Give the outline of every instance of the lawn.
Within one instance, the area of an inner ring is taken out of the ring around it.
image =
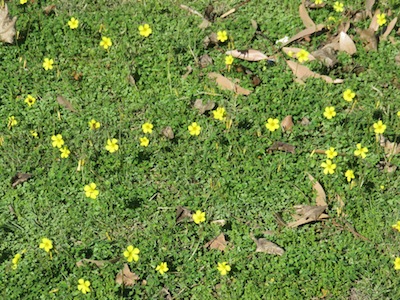
[[[400,179],[397,168],[400,164],[400,127],[399,30],[396,21],[400,8],[396,1],[343,1],[343,5],[325,0],[320,4],[292,0],[228,1],[200,1],[121,0],[21,1],[5,1],[10,17],[17,17],[13,42],[4,39],[14,25],[2,21],[7,13],[0,14],[0,91],[0,294],[3,299],[382,299],[400,299]]]

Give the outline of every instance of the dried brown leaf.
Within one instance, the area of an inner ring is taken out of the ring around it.
[[[375,32],[378,30],[379,26],[377,19],[377,17],[380,13],[380,11],[378,8],[375,12],[370,24],[369,29],[373,30]]]
[[[56,5],[52,4],[53,5],[49,5],[43,8],[43,12],[47,15],[48,15],[53,12],[55,11],[56,7]]]
[[[317,192],[316,203],[317,206],[327,206],[326,199],[326,194],[321,184],[317,181],[315,179],[312,175],[308,174],[309,181],[310,180],[313,184],[313,189]]]
[[[296,214],[292,217],[297,220],[295,221],[287,224],[287,226],[293,228],[309,223],[322,220],[323,219],[329,218],[329,216],[328,215],[323,213],[327,207],[328,206],[313,206],[301,205],[297,205],[293,207],[296,209]]]
[[[208,66],[208,65],[212,65],[213,63],[213,59],[207,54],[202,55],[199,59],[199,64],[201,68],[204,68]]]
[[[280,151],[289,152],[293,154],[295,153],[295,148],[294,146],[287,143],[276,141],[278,142],[274,142],[273,145],[266,150],[269,154],[270,153],[274,151]]]
[[[205,37],[203,41],[204,48],[208,48],[214,46],[218,44],[218,41],[217,34],[213,32],[208,36]]]
[[[281,125],[280,123],[282,129],[284,132],[289,131],[289,132],[292,131],[293,125],[294,127],[293,119],[291,115],[288,115],[282,120]]]
[[[17,17],[10,18],[7,4],[5,4],[4,7],[0,7],[0,41],[7,43],[13,43],[13,40],[16,32],[15,28],[15,24],[17,20]]]
[[[204,245],[204,248],[211,249],[216,249],[222,251],[224,251],[227,245],[227,242],[223,233],[221,233],[216,237],[208,242]]]
[[[209,74],[208,72],[208,77],[215,80],[218,86],[222,89],[229,90],[234,92],[237,94],[246,95],[246,96],[251,94],[253,92],[252,91],[245,89],[234,83],[230,80],[222,75],[214,72],[210,72]]]
[[[310,17],[308,13],[306,8],[305,7],[304,3],[301,3],[299,7],[299,14],[301,19],[303,23],[306,28],[310,27],[314,27],[316,25]]]
[[[368,51],[372,51],[370,50],[376,51],[378,47],[378,40],[376,36],[375,31],[372,29],[368,29],[362,30],[356,29],[357,33],[358,33],[360,38],[364,43],[364,48]]]
[[[380,160],[376,166],[379,170],[384,172],[391,173],[395,172],[397,170],[397,166],[388,161],[384,160]]]
[[[383,34],[381,38],[383,40],[387,39],[387,38],[395,26],[397,22],[397,17],[395,17],[388,25],[385,32]]]
[[[237,58],[248,61],[258,61],[270,59],[270,58],[261,52],[257,50],[251,49],[247,49],[249,50],[234,50],[226,51],[225,55],[230,55],[234,57],[235,58]]]
[[[132,272],[131,271],[128,265],[125,262],[124,267],[116,276],[115,281],[116,283],[121,285],[122,284],[126,286],[133,286],[139,280],[139,276]]]
[[[22,173],[18,172],[11,180],[12,187],[14,188],[18,185],[23,183],[24,182],[25,182],[32,177],[32,175],[27,173]]]
[[[214,220],[209,223],[215,224],[220,226],[224,226],[227,222],[225,221],[227,220],[221,219],[217,220]]]
[[[326,25],[322,24],[315,25],[317,26],[307,28],[301,31],[295,35],[282,45],[283,46],[287,45],[297,40],[305,37],[320,31],[326,27],[324,26]]]
[[[380,146],[384,148],[384,153],[385,151],[386,156],[390,156],[395,155],[400,153],[400,144],[393,142],[391,142],[386,138],[382,135],[381,134],[379,138]]]
[[[215,105],[215,102],[211,101],[209,101],[205,104],[203,104],[202,99],[196,99],[195,103],[194,104],[194,108],[198,109],[200,114],[204,114],[206,111],[210,111],[210,110],[214,109]]]
[[[325,75],[321,75],[312,71],[307,67],[305,66],[289,60],[286,60],[287,63],[296,77],[301,80],[304,80],[310,77],[319,78],[323,79],[324,80],[329,83],[342,83],[344,79],[336,79],[334,80],[330,77]]]
[[[256,244],[257,248],[256,247],[256,252],[261,252],[269,254],[277,255],[282,256],[284,253],[285,252],[283,248],[280,247],[276,244],[263,238],[255,239],[251,234],[251,237]]]
[[[365,5],[367,15],[370,17],[372,16],[371,12],[374,4],[375,2],[375,0],[366,0]]]
[[[72,112],[76,112],[76,111],[72,105],[71,102],[70,102],[62,96],[60,95],[58,96],[57,97],[57,102],[62,106],[68,110]]]
[[[329,68],[333,68],[336,65],[337,61],[335,49],[330,44],[326,46],[325,46],[321,49],[315,51],[311,53],[316,59],[322,62],[325,66]],[[338,42],[337,45],[339,45]]]
[[[341,31],[339,37],[339,50],[342,51],[346,52],[351,55],[353,55],[355,52],[356,54],[356,47],[353,41],[350,37],[351,36],[347,35],[344,31]]]
[[[172,300],[173,298],[169,290],[167,289],[169,288],[163,287],[161,291],[161,294],[163,294],[165,299],[168,300]]]
[[[174,139],[174,134],[173,130],[171,126],[166,126],[162,131],[162,133],[166,138],[171,140]]]
[[[83,259],[79,260],[81,261],[76,262],[76,266],[79,267],[81,267],[87,264],[93,264],[100,268],[104,266],[104,264],[109,263],[114,263],[120,260],[118,259],[120,258],[113,258],[115,259],[105,260],[101,260]]]
[[[303,117],[300,122],[300,123],[302,126],[306,126],[310,125],[311,121],[306,117]]]
[[[184,221],[188,221],[188,219],[192,220],[192,212],[191,210],[187,208],[182,206],[178,206],[177,208],[176,215],[176,224],[180,223]]]

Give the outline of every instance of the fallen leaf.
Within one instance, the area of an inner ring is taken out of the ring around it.
[[[22,173],[18,172],[11,180],[12,187],[14,188],[18,185],[23,183],[24,182],[25,182],[32,177],[32,175],[27,173]]]
[[[327,207],[328,206],[315,206],[301,205],[297,205],[293,207],[296,209],[296,213],[292,217],[297,220],[295,221],[287,224],[287,226],[293,228],[309,223],[322,220],[330,217],[328,215],[323,213]]]
[[[169,290],[167,289],[169,288],[163,287],[161,291],[161,294],[163,294],[165,299],[168,300],[172,300],[173,298]]]
[[[311,53],[316,59],[322,62],[325,66],[329,68],[333,68],[337,63],[336,53],[334,47],[330,44],[326,46],[325,46],[321,49],[315,51]],[[339,44],[337,43],[338,48],[339,48]]]
[[[383,171],[388,173],[392,173],[396,171],[397,170],[397,166],[388,161],[384,160],[380,160],[376,166],[380,171]]]
[[[321,184],[317,181],[315,179],[312,175],[308,174],[308,177],[310,181],[311,181],[313,185],[313,189],[317,192],[316,203],[317,206],[327,206],[326,199],[326,194]]]
[[[0,41],[7,43],[13,43],[13,40],[16,32],[15,28],[15,24],[17,20],[16,16],[11,19],[8,14],[8,7],[6,3],[3,8],[0,8]]]
[[[215,106],[215,102],[211,101],[209,101],[205,104],[203,104],[202,99],[196,99],[196,100],[193,106],[197,109],[199,110],[199,114],[203,114],[207,111],[213,110]]]
[[[100,268],[104,266],[104,264],[109,263],[114,263],[118,262],[120,258],[118,257],[113,259],[107,260],[101,260],[83,259],[79,260],[81,261],[76,262],[76,266],[79,267],[81,267],[85,265],[86,264],[93,264]]]
[[[300,123],[302,126],[306,126],[310,125],[311,121],[306,117],[303,117],[300,122]]]
[[[53,12],[55,11],[56,7],[56,5],[52,4],[53,5],[49,5],[43,8],[43,12],[47,15],[48,15]]]
[[[83,73],[78,72],[74,71],[72,75],[72,77],[75,79],[73,80],[80,81],[82,79]]]
[[[174,133],[171,126],[167,126],[162,130],[162,134],[167,138],[171,140],[174,139]]]
[[[381,38],[383,40],[387,39],[387,38],[393,29],[397,22],[397,17],[395,17],[388,25],[386,29]]]
[[[253,92],[252,91],[245,89],[234,83],[227,78],[220,74],[213,72],[208,73],[208,75],[209,79],[215,79],[217,84],[221,89],[228,90],[235,92],[237,94],[246,95],[246,96],[251,94]]]
[[[212,65],[213,63],[213,59],[207,54],[202,55],[199,59],[199,64],[201,68],[204,68],[208,66],[208,65]]]
[[[269,154],[270,153],[273,151],[280,151],[289,152],[293,154],[295,153],[295,147],[287,143],[276,141],[278,142],[274,142],[273,145],[266,150]]]
[[[384,148],[384,151],[387,157],[394,155],[395,155],[400,153],[400,144],[393,142],[391,142],[386,138],[382,135],[381,134],[379,138],[380,146]]]
[[[370,24],[369,29],[373,30],[375,32],[379,29],[379,25],[377,20],[377,16],[380,14],[380,10],[378,8],[375,12]]]
[[[372,29],[366,29],[364,30],[356,29],[356,31],[359,35],[360,39],[364,42],[364,48],[368,51],[372,50],[376,51],[378,47],[378,40],[376,36],[375,31]]]
[[[206,49],[213,46],[218,45],[218,39],[217,34],[213,32],[208,36],[205,37],[203,41],[204,48],[206,48]]]
[[[208,242],[204,245],[204,248],[211,249],[216,249],[222,251],[224,251],[227,245],[227,242],[223,233],[221,233],[216,237]]]
[[[354,55],[352,54],[356,53],[356,47],[352,39],[346,33],[342,31],[339,35],[340,36],[339,41],[339,50],[342,51],[346,52],[351,55]]]
[[[303,23],[306,28],[310,27],[314,27],[316,25],[310,17],[308,13],[306,8],[305,7],[303,2],[299,7],[299,14],[301,19]]]
[[[128,265],[125,262],[124,267],[116,276],[115,281],[116,283],[121,285],[122,284],[126,286],[133,286],[139,280],[139,276],[132,272],[131,271]]]
[[[294,127],[293,119],[291,115],[287,115],[281,122],[281,127],[284,132],[289,131],[289,132],[292,131],[293,125]]]
[[[192,220],[192,212],[191,210],[187,208],[182,206],[178,206],[177,208],[176,215],[176,224],[180,223],[188,219]]]
[[[301,80],[309,78],[309,77],[320,78],[324,80],[329,83],[342,83],[344,79],[336,79],[334,80],[330,77],[325,75],[321,75],[312,71],[307,67],[305,66],[289,60],[286,60],[287,63],[296,77]]]
[[[193,72],[193,69],[190,65],[186,67],[187,71],[183,76],[182,74],[182,78],[185,79]]]
[[[366,12],[369,17],[373,16],[372,15],[371,12],[374,4],[375,2],[375,0],[366,0],[365,3]]]
[[[318,25],[311,27],[305,29],[301,31],[295,35],[286,42],[281,45],[283,46],[287,45],[297,40],[305,37],[320,31],[325,28],[325,25],[323,24],[318,24]]]
[[[63,97],[64,96],[59,95],[58,97],[57,95],[57,101],[60,105],[64,107],[68,110],[72,112],[76,112],[76,111],[70,102]]]
[[[222,219],[218,220],[214,220],[210,222],[213,224],[217,224],[215,225],[223,226],[227,223],[226,220]]]
[[[247,49],[249,50],[234,50],[226,51],[225,53],[226,55],[230,55],[235,58],[237,58],[248,61],[258,61],[270,59],[272,58],[270,58],[261,52],[257,50],[251,49]]]
[[[258,239],[253,236],[253,234],[249,235],[256,244],[257,248],[256,247],[256,252],[260,252],[282,256],[284,253],[285,252],[283,248],[279,247],[278,245],[272,242],[267,240],[264,238],[260,238]]]
[[[204,15],[204,19],[205,17],[208,21],[213,22],[215,17],[214,8],[212,4],[210,4],[205,8]]]

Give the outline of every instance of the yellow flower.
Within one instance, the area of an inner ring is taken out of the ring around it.
[[[329,16],[328,19],[328,21],[335,22],[336,22],[336,18],[333,16]]]
[[[279,120],[277,119],[269,118],[267,121],[267,123],[265,125],[268,130],[272,132],[278,129],[279,127]]]
[[[70,150],[66,147],[62,148],[59,149],[61,153],[61,158],[68,158],[69,154],[70,154]]]
[[[190,135],[194,135],[198,136],[199,135],[201,131],[201,127],[195,122],[192,123],[192,124],[188,126],[188,128]]]
[[[290,57],[293,57],[294,53],[293,51],[288,51],[287,55]]]
[[[223,263],[218,263],[218,264],[217,268],[220,273],[222,276],[227,275],[227,273],[231,271],[231,267],[226,263],[228,262],[221,262]]]
[[[39,246],[40,249],[44,249],[46,252],[50,252],[50,251],[53,247],[53,245],[51,240],[47,238],[43,238]]]
[[[18,124],[18,122],[15,118],[14,116],[10,116],[8,119],[8,127],[9,129],[14,126]]]
[[[165,262],[160,263],[156,268],[156,271],[160,271],[158,272],[162,275],[168,271],[170,269],[167,267],[167,263]]]
[[[86,197],[93,199],[96,199],[99,194],[99,191],[95,188],[97,187],[95,183],[94,184],[93,182],[88,185],[85,185],[84,188],[85,193]]]
[[[343,12],[344,8],[344,4],[338,1],[335,2],[333,7],[336,12]]]
[[[325,163],[324,161],[321,165],[324,169],[324,171],[323,171],[326,176],[329,172],[329,174],[333,174],[334,173],[336,168],[336,164],[335,164],[329,159],[327,159]]]
[[[20,4],[22,5],[28,2],[26,1],[28,0],[20,0]]]
[[[398,111],[397,114],[398,117],[400,117],[400,111]]]
[[[76,171],[80,172],[78,171],[81,171],[85,163],[85,160],[84,159],[80,159],[78,162],[78,166],[76,170]]]
[[[309,52],[307,52],[307,51],[303,49],[299,51],[296,55],[297,58],[300,63],[301,63],[305,62],[309,60]]]
[[[343,97],[345,101],[351,102],[355,96],[356,94],[350,89],[346,89],[343,93]]]
[[[395,270],[400,270],[400,257],[396,257],[396,258],[394,262],[394,266]]]
[[[363,160],[366,156],[366,152],[367,154],[368,150],[366,147],[362,147],[360,142],[356,145],[357,149],[354,151],[354,155],[357,156],[361,156]]]
[[[60,148],[64,145],[64,141],[61,134],[56,134],[58,135],[54,135],[51,137],[52,141],[52,146],[55,147]]]
[[[51,70],[53,69],[53,65],[54,63],[53,59],[45,58],[44,57],[43,67],[47,72],[47,70]]]
[[[118,144],[118,140],[114,138],[113,139],[109,139],[107,140],[107,144],[105,148],[105,149],[111,153],[112,153],[116,152],[119,148]]]
[[[374,132],[377,134],[383,134],[387,126],[385,124],[384,125],[380,119],[378,122],[373,124]]]
[[[326,154],[328,159],[332,159],[336,157],[338,154],[335,150],[335,148],[331,147],[330,148],[330,149],[325,151],[325,155]]]
[[[327,119],[331,119],[335,116],[336,116],[335,108],[331,106],[332,107],[326,107],[324,112],[323,114]]]
[[[221,42],[223,43],[224,42],[228,39],[227,33],[224,29],[224,31],[218,31],[217,34],[217,39]]]
[[[32,104],[33,106],[36,100],[33,96],[29,95],[27,95],[27,96],[24,101],[24,102],[28,104],[29,108],[30,106],[31,108]]]
[[[314,2],[317,6],[318,5],[323,3],[323,0],[314,0]]]
[[[147,122],[142,125],[142,129],[143,133],[150,133],[151,135],[153,128],[153,124]]]
[[[12,260],[12,269],[15,269],[13,270],[17,269],[17,267],[18,263],[22,256],[22,254],[21,253],[17,253]]]
[[[74,29],[78,28],[79,24],[79,20],[78,20],[73,17],[68,21],[68,27],[69,25],[70,29]]]
[[[232,64],[234,60],[233,56],[231,55],[229,55],[225,57],[225,64],[228,65],[232,65]]]
[[[140,140],[140,146],[145,147],[147,147],[149,144],[149,139],[146,137],[142,137],[138,139]]]
[[[84,294],[88,293],[89,291],[90,293],[90,287],[89,289],[90,283],[89,281],[86,281],[82,278],[78,280],[78,287],[77,285],[78,290],[82,292]]]
[[[30,130],[30,133],[32,137],[37,138],[38,137],[38,133],[34,130]]]
[[[89,126],[90,130],[94,130],[100,128],[101,125],[100,122],[99,122],[94,119],[90,120],[88,124],[89,124]]]
[[[205,222],[206,218],[205,216],[205,212],[203,212],[199,210],[197,210],[195,214],[192,216],[193,220],[196,224],[201,224],[199,223]]]
[[[148,24],[143,24],[145,25],[141,25],[137,28],[139,29],[139,34],[144,37],[148,37],[152,32],[152,30]]]
[[[126,251],[123,252],[124,257],[126,258],[128,262],[137,261],[138,261],[139,257],[140,250],[137,248],[135,248],[131,245],[129,245],[126,250]]]
[[[214,119],[220,120],[221,121],[225,121],[226,119],[226,112],[225,108],[221,107],[218,107],[216,110],[212,111]]]
[[[400,231],[400,221],[397,221],[397,223],[393,225],[392,224],[392,228],[393,228],[398,231]]]
[[[106,50],[110,47],[112,46],[112,42],[110,38],[103,36],[101,41],[100,42],[100,46],[104,48]]]
[[[386,22],[386,17],[385,13],[380,13],[382,14],[378,14],[377,17],[377,22],[379,26],[381,26],[385,24],[386,24],[387,20]]]
[[[354,171],[352,170],[347,170],[345,173],[345,175],[347,179],[348,182],[351,182],[353,178],[354,179],[355,178]]]

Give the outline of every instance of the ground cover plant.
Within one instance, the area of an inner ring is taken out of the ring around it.
[[[0,294],[4,299],[399,299],[400,267],[399,152],[400,109],[398,5],[395,1],[214,1],[40,1],[23,0],[1,2],[0,25],[0,54],[2,67],[0,85],[0,230]]]

